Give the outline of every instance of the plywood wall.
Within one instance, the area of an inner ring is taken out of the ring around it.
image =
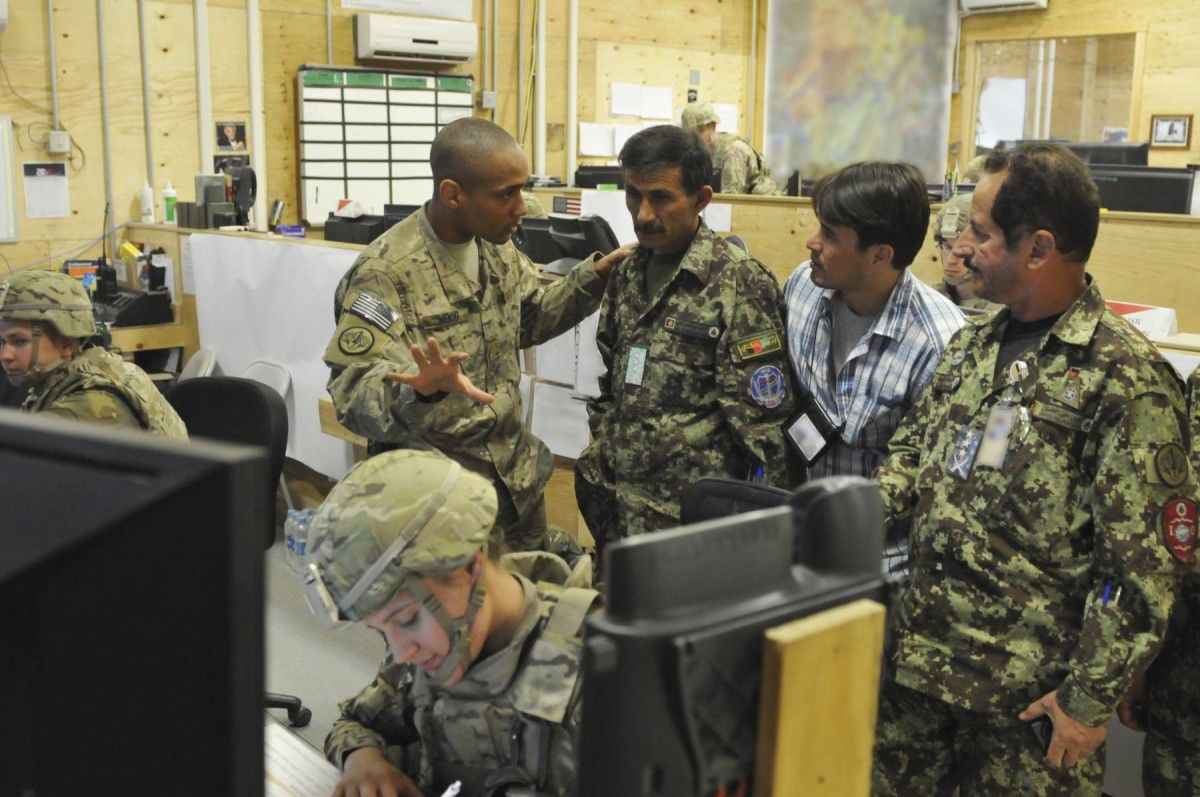
[[[119,223],[138,218],[138,192],[148,173],[136,0],[99,0],[104,11],[110,159],[104,162],[97,0],[52,0],[60,120],[78,145],[70,158],[47,155],[42,144],[51,119],[49,22],[45,0],[10,1],[8,29],[0,35],[0,55],[13,87],[0,82],[0,113],[15,119],[15,165],[40,160],[69,160],[71,214],[67,219],[25,219],[23,186],[16,180],[19,243],[0,244],[0,252],[14,267],[69,250],[98,238],[103,224],[106,164],[112,173],[113,214]],[[622,0],[579,0],[578,120],[608,122],[608,87],[614,80],[672,88],[673,104],[681,107],[691,87],[704,99],[740,104],[739,129],[746,131],[751,68],[756,72],[755,108],[760,116],[765,56],[752,63],[750,48],[753,3],[758,3],[758,39],[765,42],[766,0],[661,0],[651,3]],[[1194,14],[1194,0],[1052,0],[1049,11],[972,16],[963,25],[964,74],[976,40],[1131,32],[1139,32],[1140,96],[1133,136],[1146,136],[1151,112],[1200,115],[1200,15]],[[194,199],[193,176],[199,169],[200,139],[215,132],[198,128],[192,0],[145,0],[151,141],[157,197],[169,177],[183,200]],[[253,164],[266,183],[268,197],[286,201],[285,222],[297,219],[295,75],[300,64],[327,64],[325,0],[259,0],[263,47],[265,127],[247,130],[249,139],[267,143],[266,164]],[[212,114],[214,121],[249,119],[246,0],[208,0]],[[518,62],[520,40],[531,41],[534,0],[500,0],[496,26],[499,32],[497,122],[517,134],[519,85],[528,73]],[[567,2],[547,0],[547,172],[565,176]],[[353,66],[352,14],[335,0],[332,10],[333,63]],[[1154,151],[1152,158],[1160,165],[1180,165],[1200,154],[1200,135],[1194,135],[1191,152]],[[956,98],[951,120],[951,142],[961,141],[969,110]],[[479,89],[483,84],[480,60],[456,70],[475,75]],[[484,0],[475,0],[475,19],[483,27]],[[699,85],[690,85],[691,70],[699,72]],[[526,130],[526,146],[532,152],[532,131]],[[98,244],[82,253],[97,256]],[[480,31],[491,46],[490,31]]]

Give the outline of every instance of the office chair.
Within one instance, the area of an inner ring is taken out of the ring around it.
[[[837,476],[813,480],[802,485],[793,492],[758,483],[715,477],[703,477],[687,487],[681,496],[681,525],[790,504],[794,509],[796,537],[795,561],[819,572],[857,574],[878,573],[883,549],[883,505],[878,486],[871,480],[854,476]]]
[[[290,372],[285,365],[273,360],[257,360],[250,363],[240,375],[243,379],[251,379],[272,389],[285,401],[285,416],[286,414],[286,402],[291,386]],[[285,478],[281,472],[279,482],[287,507],[292,510],[294,506]]]
[[[545,265],[543,271],[565,275],[579,262],[598,252],[602,255],[608,254],[621,246],[610,226],[601,216],[590,214],[575,216],[563,214],[551,214],[549,218],[550,222],[550,236],[563,252],[563,256]]]
[[[215,369],[216,361],[215,353],[211,348],[200,346],[188,360],[179,374],[176,381],[182,381],[193,378],[210,376]]]
[[[563,257],[563,251],[550,235],[550,222],[548,218],[524,218],[513,239],[514,245],[529,258],[533,263],[544,266]]]
[[[288,437],[288,416],[283,397],[273,389],[251,379],[222,376],[208,376],[177,382],[165,396],[186,425],[191,438],[206,438],[226,442],[258,446],[267,449],[269,457],[269,516],[262,519],[264,548],[269,548],[275,542],[277,525],[275,514],[275,486],[281,477]],[[265,699],[266,707],[287,709],[289,723],[295,727],[304,727],[311,719],[311,710],[304,707],[298,697],[267,692]]]
[[[725,240],[729,243],[741,249],[748,254],[748,247],[742,238],[734,234],[725,235]]]

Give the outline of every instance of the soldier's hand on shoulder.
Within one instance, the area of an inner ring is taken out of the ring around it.
[[[361,748],[349,754],[344,760],[344,773],[334,792],[332,797],[424,797],[423,793],[410,778],[387,760],[382,751],[375,748]]]
[[[637,242],[624,245],[615,250],[594,263],[593,268],[597,276],[603,279],[606,279],[614,266],[628,257],[637,248]]]
[[[1103,742],[1107,733],[1107,725],[1099,727],[1091,727],[1076,720],[1066,713],[1059,704],[1056,693],[1052,691],[1029,705],[1018,717],[1027,723],[1041,716],[1049,716],[1053,724],[1053,734],[1045,758],[1046,763],[1054,768],[1063,767],[1070,768],[1091,755]]]
[[[469,355],[464,352],[452,352],[443,358],[437,340],[431,337],[426,340],[427,352],[418,343],[410,347],[418,372],[414,374],[389,373],[388,378],[393,381],[411,386],[419,394],[427,397],[442,393],[463,393],[477,403],[490,404],[494,402],[494,396],[474,386],[471,380],[461,370],[460,365],[467,360]]]

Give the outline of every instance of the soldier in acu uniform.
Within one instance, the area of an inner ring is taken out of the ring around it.
[[[711,152],[713,168],[721,170],[721,180],[720,193],[747,194],[770,196],[782,196],[786,191],[771,178],[760,154],[744,138],[725,132],[717,132],[716,125],[721,121],[712,104],[698,102],[689,104],[682,113],[681,125],[684,129],[694,131],[701,137]]]
[[[781,295],[773,274],[763,265],[709,230],[698,216],[712,197],[710,164],[702,141],[693,133],[671,126],[656,126],[633,135],[621,150],[627,203],[640,245],[609,281],[598,326],[597,343],[608,371],[600,380],[600,396],[588,402],[589,418],[594,440],[576,463],[576,497],[599,550],[608,543],[631,535],[679,525],[679,494],[701,476],[759,479],[776,486],[788,487],[782,426],[794,406],[783,339]]]
[[[890,673],[882,689],[872,785],[876,794],[969,795],[1099,795],[1106,726],[1135,676],[1156,654],[1167,627],[1178,575],[1194,553],[1195,491],[1183,446],[1188,436],[1183,384],[1173,369],[1141,333],[1107,308],[1097,286],[1085,271],[1099,223],[1099,194],[1086,166],[1061,144],[1031,144],[991,155],[973,199],[969,224],[955,247],[972,273],[977,294],[1007,307],[978,325],[966,325],[949,345],[933,379],[892,440],[889,458],[877,473],[890,526],[910,526],[911,579],[891,624]]]
[[[610,267],[627,254],[624,248],[604,258],[586,259],[561,280],[543,288],[537,268],[509,242],[526,210],[521,191],[529,174],[525,155],[508,133],[486,120],[468,117],[445,126],[434,140],[430,154],[435,190],[431,201],[365,248],[338,286],[335,297],[336,330],[324,356],[332,372],[328,387],[341,424],[369,439],[371,454],[391,448],[436,450],[493,481],[500,505],[497,532],[513,550],[539,549],[546,544],[546,518],[543,491],[554,467],[551,452],[523,424],[519,388],[519,350],[544,342],[572,327],[598,307]]]
[[[85,345],[96,332],[91,300],[81,283],[67,275],[48,271],[19,272],[0,284],[0,361],[11,384],[29,389],[21,408],[27,412],[42,413],[120,427],[142,429],[169,437],[186,439],[187,433],[184,424],[142,369],[101,348]]]
[[[390,652],[373,684],[340,705],[343,712],[325,741],[326,756],[345,773],[334,795],[385,794],[438,796],[455,781],[462,781],[464,795],[540,794],[564,796],[576,793],[576,745],[579,727],[582,626],[599,594],[570,584],[588,582],[590,574],[572,574],[559,558],[535,551],[488,559],[488,538],[497,510],[495,490],[488,480],[435,453],[400,450],[385,453],[358,464],[332,491],[311,522],[311,562],[305,575],[309,603],[322,621],[357,620],[382,633]]]
[[[998,305],[975,296],[972,276],[963,263],[962,259],[953,252],[957,240],[968,224],[971,206],[971,193],[959,193],[943,204],[938,211],[933,228],[934,241],[938,244],[943,277],[933,288],[939,293],[949,298],[957,306],[974,315],[980,315],[1000,309]]]

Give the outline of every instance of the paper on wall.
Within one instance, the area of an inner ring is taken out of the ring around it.
[[[614,149],[614,126],[605,124],[581,123],[579,125],[579,155],[611,157],[615,154]]]

